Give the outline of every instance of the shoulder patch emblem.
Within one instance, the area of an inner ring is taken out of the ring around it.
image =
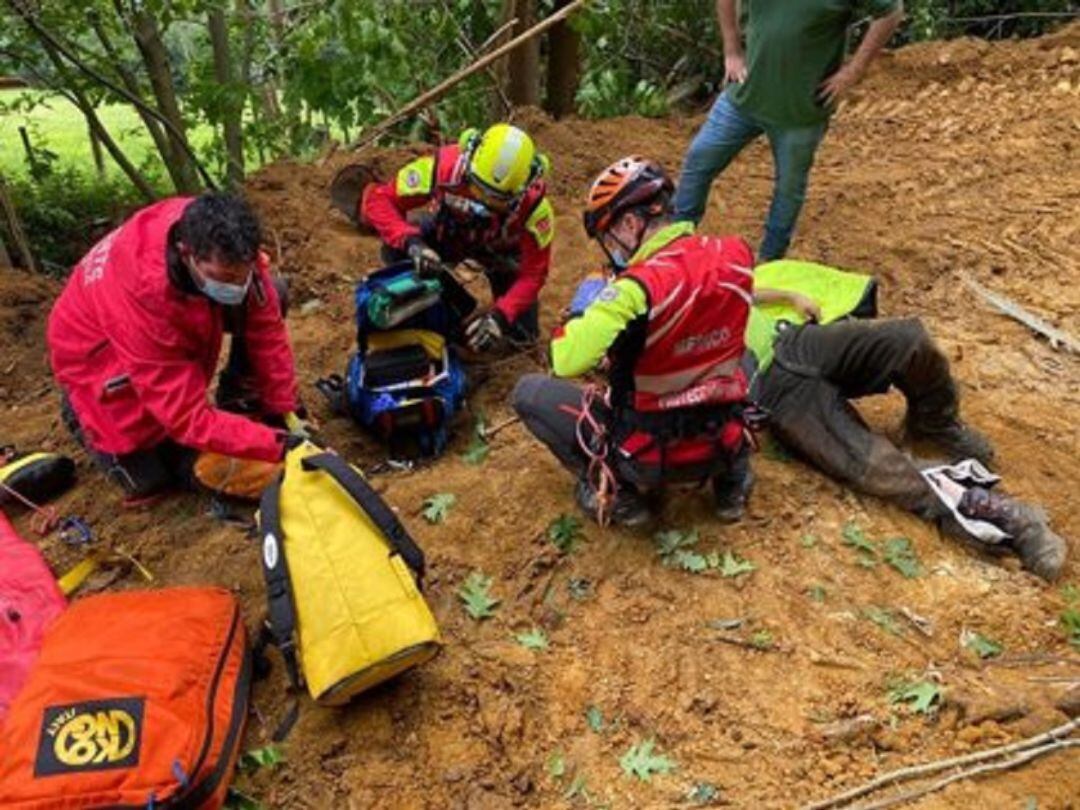
[[[421,182],[421,177],[419,171],[414,168],[408,171],[405,180],[405,184],[408,188],[413,189],[418,188]]]
[[[619,291],[614,284],[607,284],[597,296],[597,301],[608,302],[615,301],[618,296]]]

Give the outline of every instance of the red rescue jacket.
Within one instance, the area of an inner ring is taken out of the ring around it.
[[[511,323],[535,304],[549,272],[554,225],[554,215],[543,180],[537,180],[529,187],[518,205],[505,215],[495,215],[485,222],[473,221],[462,209],[461,202],[476,200],[466,178],[466,162],[460,146],[454,144],[441,147],[432,155],[419,158],[401,169],[393,181],[367,186],[359,205],[360,219],[373,228],[388,246],[403,251],[408,238],[421,235],[421,227],[407,218],[408,211],[425,208],[434,216],[443,251],[449,248],[455,255],[444,255],[445,259],[480,258],[484,251],[519,257],[518,278],[493,306]]]
[[[166,252],[168,232],[192,199],[174,197],[146,207],[100,241],[74,269],[48,320],[47,339],[52,370],[69,398],[90,446],[101,453],[120,454],[151,448],[168,437],[186,447],[272,462],[281,458],[284,434],[247,418],[211,407],[207,391],[216,371],[224,330],[225,308],[201,294],[189,294],[177,288],[168,278]],[[269,414],[283,414],[296,409],[298,400],[293,356],[266,256],[261,254],[243,317],[245,340],[261,403]]]

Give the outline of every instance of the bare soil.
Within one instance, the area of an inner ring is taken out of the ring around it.
[[[650,537],[587,526],[579,549],[562,557],[544,537],[550,521],[574,510],[569,476],[518,426],[499,434],[485,463],[471,466],[460,455],[470,440],[467,417],[449,453],[427,469],[372,477],[430,556],[428,596],[446,638],[440,658],[337,711],[306,705],[285,747],[288,763],[238,783],[270,808],[682,807],[695,784],[715,785],[719,805],[752,808],[795,807],[907,764],[1015,740],[1065,721],[1056,703],[1080,674],[1080,656],[1058,623],[1067,595],[1002,560],[957,545],[902,511],[847,491],[805,466],[768,451],[755,457],[758,482],[747,521],[733,528],[716,525],[703,492],[671,493],[663,527],[699,530],[702,551],[732,551],[757,567],[740,577],[688,573],[661,565]],[[1073,549],[1064,582],[1080,586],[1080,363],[983,305],[957,281],[962,270],[1075,335],[1080,327],[1080,28],[1036,40],[996,45],[964,40],[911,47],[885,57],[835,118],[819,157],[792,255],[879,275],[886,315],[923,317],[948,354],[963,387],[965,416],[995,439],[1007,490],[1043,505]],[[205,496],[177,496],[148,512],[125,511],[58,422],[57,394],[44,361],[43,324],[57,284],[7,271],[0,273],[0,398],[3,438],[24,448],[56,448],[79,459],[80,485],[60,506],[93,522],[101,544],[131,552],[154,574],[155,585],[213,583],[234,589],[253,628],[262,614],[263,589],[253,540],[209,515]],[[248,185],[295,298],[290,324],[306,398],[336,449],[368,469],[380,459],[378,448],[347,421],[331,416],[312,385],[320,375],[342,370],[353,342],[352,289],[358,277],[378,265],[378,245],[329,210],[326,188],[335,170],[357,156],[337,154],[320,165],[281,163],[265,169]],[[641,151],[674,169],[702,117],[553,122],[526,110],[521,116],[553,160],[558,232],[553,273],[542,299],[546,326],[599,256],[581,232],[578,204],[592,175],[619,155]],[[912,808],[1080,808],[1080,757],[1073,748],[1009,773],[957,784]],[[758,240],[773,169],[766,144],[747,150],[716,184],[704,228]],[[884,563],[865,568],[840,534],[852,520],[872,538],[910,537],[924,574],[909,580]],[[470,405],[494,422],[508,416],[507,394],[518,375],[541,367],[537,359],[522,355],[490,366]],[[257,686],[246,745],[263,745],[286,705],[281,667]],[[496,617],[478,624],[463,612],[455,591],[473,569],[494,577]],[[889,702],[889,687],[899,678],[939,683],[945,695],[937,711],[922,717]],[[618,758],[646,738],[677,767],[645,784],[624,776]],[[895,433],[903,405],[891,395],[865,404],[864,415],[883,431]],[[419,514],[424,498],[440,491],[458,496],[445,524],[429,525]],[[982,662],[958,643],[965,628],[1001,642],[1001,658]],[[76,561],[77,554],[50,537],[40,545],[59,571]],[[547,631],[550,649],[530,652],[513,637],[536,626]],[[716,640],[722,634],[747,639],[767,630],[773,647],[760,651]],[[389,173],[410,151],[392,149],[366,155]],[[867,618],[875,607],[892,612],[895,635]],[[730,632],[710,629],[708,621],[742,619]],[[904,611],[929,620],[929,636],[917,630]],[[598,732],[586,720],[590,706],[604,719]],[[108,587],[141,586],[133,572]],[[868,715],[845,733],[838,722]]]

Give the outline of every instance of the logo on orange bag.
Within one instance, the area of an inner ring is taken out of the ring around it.
[[[47,707],[44,714],[34,770],[35,776],[48,776],[67,773],[130,767],[138,763],[145,698],[116,698]]]

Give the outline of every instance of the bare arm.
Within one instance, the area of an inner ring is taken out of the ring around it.
[[[822,83],[819,92],[820,97],[828,104],[834,104],[861,79],[869,65],[885,46],[904,18],[903,2],[900,0],[895,11],[872,22],[857,51],[847,63]]]
[[[739,13],[739,0],[717,0],[717,14],[722,36],[725,59],[725,82],[742,82],[746,80],[747,70],[741,40],[738,17]]]

